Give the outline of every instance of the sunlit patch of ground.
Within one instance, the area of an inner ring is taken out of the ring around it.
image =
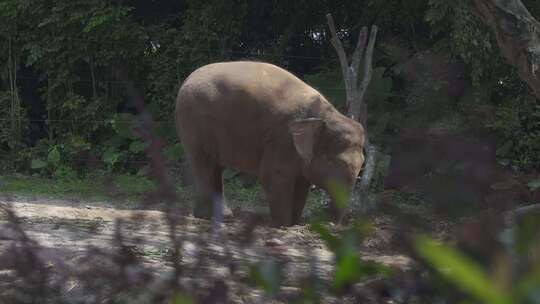
[[[287,294],[301,291],[295,287],[298,280],[314,271],[322,280],[329,280],[332,275],[333,255],[318,237],[305,226],[297,226],[285,229],[276,229],[265,226],[254,227],[248,241],[243,220],[234,218],[224,223],[217,234],[213,233],[209,222],[187,216],[179,218],[177,234],[182,239],[181,264],[186,270],[184,279],[188,282],[203,280],[211,281],[221,278],[228,284],[229,291],[239,303],[248,303],[255,302],[263,296],[262,291],[247,283],[249,274],[248,266],[260,261],[276,263],[286,277],[283,292]],[[9,207],[21,220],[21,225],[31,238],[37,241],[45,252],[68,264],[77,265],[91,247],[107,251],[114,250],[117,238],[114,230],[121,221],[122,242],[139,260],[157,276],[167,277],[172,272],[170,236],[164,213],[150,210],[120,210],[107,203],[94,203],[90,205],[80,201],[41,199],[43,200],[14,199],[10,201],[0,202],[4,207]],[[366,260],[376,261],[390,266],[395,269],[406,270],[411,267],[411,260],[406,256],[384,248],[391,238],[392,229],[381,219],[380,229],[376,229],[372,237],[367,239],[360,255]],[[0,238],[0,252],[7,249],[13,241],[9,229],[3,229]],[[66,296],[75,297],[85,295],[78,282],[72,280],[71,287],[66,287]],[[202,271],[196,267],[202,255],[207,261]],[[6,217],[4,213],[0,217],[0,224],[6,224]]]

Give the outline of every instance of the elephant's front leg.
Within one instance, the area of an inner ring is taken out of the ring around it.
[[[299,224],[306,201],[309,192],[310,184],[305,178],[302,177],[297,179],[295,183],[294,196],[294,203],[292,207],[292,225]]]
[[[260,174],[262,187],[263,187],[270,210],[272,225],[276,227],[283,226],[291,226],[293,223],[293,207],[295,203],[295,180],[289,166],[288,167],[275,159],[276,155],[272,154],[262,165]]]
[[[295,195],[296,182],[300,171],[300,159],[294,156],[294,148],[290,142],[276,142],[264,152],[259,170],[260,179],[269,206],[273,226],[292,226],[294,223],[294,209],[296,204]],[[283,148],[290,144],[290,151]]]
[[[294,204],[294,182],[279,178],[269,178],[263,180],[262,184],[270,210],[272,226],[276,227],[293,225],[293,215],[292,208]]]

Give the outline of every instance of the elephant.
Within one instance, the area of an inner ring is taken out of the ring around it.
[[[290,72],[270,63],[251,61],[232,61],[207,64],[197,69],[188,76],[180,87],[175,104],[175,122],[176,130],[192,170],[198,196],[193,212],[195,217],[211,219],[214,200],[223,200],[223,188],[222,173],[225,167],[259,178],[269,207],[272,226],[291,226],[299,223],[311,184],[327,190],[332,182],[339,183],[351,191],[364,161],[363,148],[365,138],[364,129],[360,123],[340,113],[323,95]],[[334,204],[334,214],[339,214]]]

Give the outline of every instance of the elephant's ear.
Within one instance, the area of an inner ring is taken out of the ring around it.
[[[310,118],[306,119],[299,119],[294,121],[289,124],[289,132],[291,133],[296,150],[299,154],[303,160],[305,164],[309,164],[312,160],[314,147],[315,146],[320,129],[323,124],[323,120],[319,118]]]

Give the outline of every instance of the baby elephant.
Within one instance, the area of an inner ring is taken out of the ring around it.
[[[211,218],[213,200],[223,200],[222,172],[225,166],[260,178],[269,206],[273,226],[290,226],[299,223],[310,185],[314,184],[328,191],[328,184],[340,183],[350,191],[364,161],[362,150],[364,142],[364,131],[360,123],[341,114],[317,91],[289,72],[269,63],[239,61],[209,64],[194,71],[183,83],[177,96],[175,113],[176,129],[192,168],[199,198],[194,210],[195,217]]]

